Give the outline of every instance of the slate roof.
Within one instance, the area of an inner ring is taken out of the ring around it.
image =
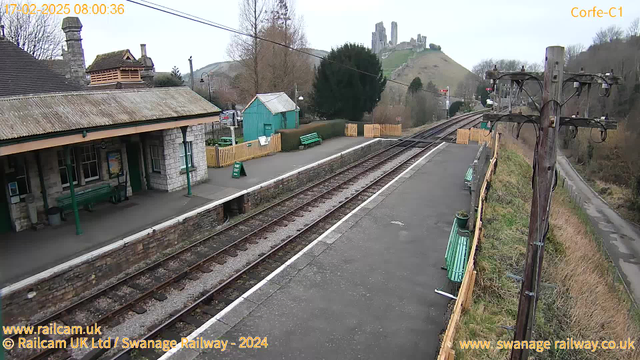
[[[31,55],[6,39],[0,39],[0,97],[5,96],[11,96],[40,93],[61,92],[68,91],[81,90],[82,86],[74,84],[64,76],[52,71],[46,63],[37,60]]]
[[[44,63],[51,70],[58,74],[66,77],[68,73],[69,67],[68,63],[65,60],[61,59],[48,59],[44,60],[39,60],[39,62]]]
[[[98,55],[91,65],[86,69],[87,72],[91,72],[104,70],[115,69],[123,67],[135,67],[144,68],[144,65],[134,57],[128,49],[126,49]],[[124,57],[129,53],[134,60],[125,60]]]
[[[129,124],[133,125],[156,120],[211,116],[220,113],[220,109],[210,103],[187,87],[170,87],[168,88],[138,89],[125,89],[109,91],[93,90],[0,98],[0,141],[83,129],[87,129]]]
[[[265,106],[273,115],[284,112],[293,111],[297,110],[296,104],[283,92],[278,92],[276,93],[257,94],[254,98],[245,108],[245,110],[252,104],[255,99],[259,99]]]

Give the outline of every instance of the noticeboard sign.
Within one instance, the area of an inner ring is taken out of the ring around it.
[[[247,175],[245,169],[243,165],[243,162],[240,162],[236,161],[233,166],[232,174],[232,178],[240,178],[241,176],[245,176]]]

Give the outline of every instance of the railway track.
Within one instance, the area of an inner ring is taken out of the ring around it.
[[[475,123],[480,117],[476,114],[465,114],[406,138],[401,139],[393,145],[368,156],[355,163],[300,190],[235,223],[229,224],[213,234],[160,260],[32,325],[43,326],[53,323],[58,325],[81,326],[118,324],[119,318],[131,313],[142,314],[146,312],[144,301],[152,299],[163,302],[167,297],[163,292],[185,281],[197,281],[199,274],[206,274],[258,243],[265,232],[272,232],[302,216],[314,206],[324,202],[347,188],[363,177],[376,171],[389,162],[402,156],[407,158],[343,201],[339,205],[297,231],[240,271],[232,275],[213,290],[191,302],[188,307],[171,314],[170,319],[144,336],[144,340],[159,338],[173,340],[191,332],[208,320],[329,228],[340,218],[352,210],[418,159],[426,151],[458,128]],[[9,353],[10,359],[66,359],[72,355],[64,349],[46,349],[39,351]],[[86,358],[98,358],[109,349],[99,349],[86,354]],[[163,354],[149,350],[142,355],[149,359],[155,359]],[[415,154],[407,154],[418,143],[426,146]],[[132,354],[125,350],[113,359],[126,359]],[[40,335],[35,337],[45,341],[53,338]],[[61,337],[68,341],[82,335]],[[16,343],[19,336],[12,336]],[[434,140],[431,144],[423,140]]]

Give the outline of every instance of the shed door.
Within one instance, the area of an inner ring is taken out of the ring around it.
[[[273,133],[273,131],[272,124],[264,124],[264,132],[263,132],[266,137],[270,137]]]

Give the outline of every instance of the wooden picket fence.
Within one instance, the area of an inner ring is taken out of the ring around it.
[[[207,146],[206,151],[208,167],[222,167],[231,165],[237,161],[243,161],[264,156],[281,151],[281,134],[273,134],[268,145],[261,146],[258,140],[255,140],[239,144],[233,146],[223,147]]]
[[[468,144],[469,142],[469,129],[457,129],[456,136],[456,143],[459,144]]]
[[[357,124],[345,124],[345,136],[350,137],[357,137]]]
[[[488,130],[477,128],[471,128],[470,131],[469,137],[469,141],[474,141],[478,142],[478,144],[486,143],[490,142],[491,137],[490,135],[490,131]]]
[[[463,280],[460,286],[454,308],[441,344],[437,360],[454,360],[455,356],[454,345],[454,338],[463,310],[468,310],[471,305],[473,291],[477,273],[475,269],[475,260],[477,247],[483,236],[482,219],[488,184],[493,174],[497,157],[499,134],[496,134],[493,151],[493,155],[483,182],[479,195],[477,215],[472,245]]]
[[[484,143],[487,143],[491,145],[492,138],[489,130],[482,129],[478,128],[473,128],[469,129],[458,129],[456,135],[456,144],[467,144],[471,141],[475,141],[480,145]]]
[[[384,136],[402,136],[402,124],[395,125],[391,124],[364,124],[364,136],[369,138]]]

